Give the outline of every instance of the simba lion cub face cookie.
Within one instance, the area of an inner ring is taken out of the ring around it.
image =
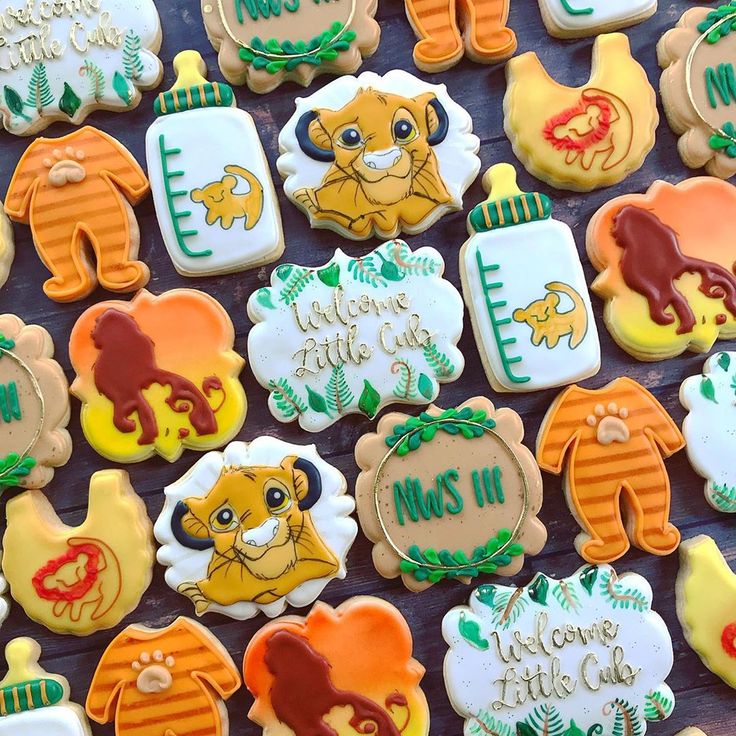
[[[558,580],[539,572],[525,588],[485,584],[474,591],[467,606],[456,606],[443,617],[442,634],[449,647],[444,664],[445,685],[453,707],[465,721],[464,734],[513,734],[529,736],[558,733],[562,736],[646,734],[648,723],[668,719],[675,706],[675,695],[665,682],[673,666],[672,640],[663,619],[651,609],[653,596],[650,584],[634,572],[619,577],[609,565],[583,567],[571,576]]]
[[[154,530],[160,545],[158,561],[167,567],[166,582],[175,590],[190,598],[198,615],[215,611],[242,620],[263,612],[272,617],[282,613],[287,604],[303,607],[312,603],[332,579],[346,577],[346,557],[357,533],[357,525],[350,516],[355,504],[346,491],[346,480],[338,470],[321,459],[314,446],[293,445],[271,437],[261,437],[249,443],[233,442],[221,453],[210,453],[197,462],[183,477],[165,489],[166,502]]]
[[[53,477],[55,468],[66,464],[72,453],[72,440],[66,428],[70,417],[70,406],[67,380],[61,367],[53,358],[54,346],[50,334],[39,325],[27,325],[14,314],[0,315],[0,449],[0,493],[5,488],[17,486],[28,489],[41,488],[48,484]]]
[[[563,86],[551,78],[534,51],[510,59],[506,67],[507,89],[504,101],[504,126],[516,155],[531,174],[555,187],[577,191],[587,191],[616,184],[640,168],[655,142],[655,131],[659,118],[656,107],[656,97],[644,70],[631,54],[628,38],[622,33],[599,35],[594,42],[591,76],[587,84],[577,88]]]
[[[369,72],[336,80],[307,98],[296,98],[296,110],[279,135],[280,156],[277,163],[288,198],[307,215],[313,228],[329,228],[350,239],[363,240],[373,236],[392,238],[402,232],[417,234],[427,229],[446,213],[461,209],[463,194],[479,172],[479,140],[472,132],[472,120],[467,111],[450,98],[444,85],[428,84],[402,70],[393,70],[382,76]]]
[[[88,442],[104,457],[117,462],[136,462],[158,454],[173,463],[185,449],[210,450],[224,444],[237,434],[245,419],[247,405],[244,390],[238,378],[245,361],[234,351],[234,328],[226,311],[214,298],[203,292],[190,289],[173,289],[157,297],[143,289],[130,302],[112,301],[98,303],[86,310],[77,321],[71,333],[69,351],[71,363],[77,374],[70,391],[82,401],[81,424]]]
[[[539,0],[540,9],[544,23],[550,35],[559,38],[575,38],[606,33],[644,21],[655,13],[657,8],[657,0],[618,0],[614,3],[607,0]]]
[[[525,554],[534,555],[542,550],[548,534],[537,516],[542,504],[542,479],[533,455],[522,445],[523,427],[519,415],[509,409],[496,410],[488,399],[476,397],[455,408],[443,409],[433,406],[416,417],[392,412],[381,419],[376,433],[364,435],[356,445],[355,456],[361,471],[356,484],[356,499],[361,528],[374,545],[372,558],[379,573],[388,579],[400,576],[406,588],[418,592],[446,578],[466,582],[482,573],[514,575],[522,568]]]
[[[284,736],[318,734],[374,733],[381,736],[428,736],[430,725],[428,704],[419,684],[426,669],[412,657],[412,632],[400,611],[386,601],[370,596],[359,596],[347,600],[335,609],[319,601],[306,617],[286,616],[266,625],[258,631],[246,649],[243,666],[245,684],[256,700],[248,715],[250,719],[262,727],[264,736]]]

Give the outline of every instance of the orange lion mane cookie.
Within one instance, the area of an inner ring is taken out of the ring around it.
[[[662,457],[668,457],[684,447],[685,441],[673,420],[653,395],[633,379],[622,377],[597,390],[588,389],[573,385],[562,392],[550,407],[543,421],[537,440],[536,456],[541,468],[558,476],[564,472],[564,488],[568,506],[583,530],[575,540],[576,549],[583,558],[592,564],[609,563],[623,556],[632,544],[654,555],[670,555],[679,545],[680,533],[669,521],[670,499],[670,482]],[[620,505],[622,495],[628,513],[623,524]]]
[[[249,643],[244,656],[244,677],[246,685],[256,700],[248,716],[263,728],[264,736],[302,736],[322,734],[374,733],[378,736],[428,736],[430,723],[427,701],[419,685],[425,671],[423,666],[412,657],[412,636],[408,624],[399,611],[386,601],[371,596],[359,596],[348,600],[335,609],[319,601],[306,617],[286,616],[264,626]]]

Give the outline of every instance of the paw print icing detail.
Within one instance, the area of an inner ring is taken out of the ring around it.
[[[161,693],[170,689],[173,682],[171,670],[176,662],[173,656],[165,656],[161,650],[155,650],[152,655],[145,651],[140,654],[138,658],[132,662],[132,669],[139,673],[136,680],[136,686],[139,692],[146,694]]]
[[[86,155],[84,151],[80,149],[75,150],[73,147],[69,146],[63,150],[57,148],[53,150],[51,157],[44,158],[42,164],[49,169],[48,179],[50,184],[55,187],[62,187],[69,183],[79,183],[85,180],[87,173],[81,162],[85,159]]]
[[[596,439],[602,445],[606,446],[615,442],[624,443],[630,440],[630,431],[625,421],[629,415],[628,409],[624,407],[619,408],[615,402],[610,402],[607,407],[602,404],[597,404],[593,412],[586,417],[586,424],[591,427],[596,427]]]

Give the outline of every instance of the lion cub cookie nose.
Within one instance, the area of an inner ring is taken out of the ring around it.
[[[270,518],[259,526],[242,533],[243,542],[252,546],[263,546],[269,543],[276,537],[279,527],[279,520],[275,518]]]

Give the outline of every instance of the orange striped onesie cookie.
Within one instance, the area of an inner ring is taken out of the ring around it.
[[[153,629],[140,625],[130,625],[110,643],[96,669],[86,703],[87,714],[99,724],[115,720],[115,736],[228,736],[227,710],[223,701],[239,689],[241,682],[239,673],[225,648],[205,627],[185,617],[179,617],[166,629]]]
[[[414,49],[414,60],[417,67],[425,72],[439,72],[454,66],[464,54],[477,63],[496,63],[512,56],[517,46],[516,35],[506,25],[509,9],[509,0],[404,0],[407,16],[419,40]],[[464,30],[464,36],[460,31],[461,26]]]
[[[610,563],[624,555],[632,543],[642,550],[658,555],[668,555],[678,547],[681,533],[669,522],[670,482],[663,460],[684,447],[685,441],[674,422],[656,398],[637,382],[627,377],[620,377],[597,391],[573,385],[561,393],[547,412],[537,439],[537,461],[542,469],[560,475],[565,464],[564,484],[567,501],[571,511],[584,531],[577,538],[575,544],[580,555],[590,563]],[[626,522],[622,521],[621,496],[626,506]]]
[[[44,283],[44,291],[49,298],[59,302],[75,301],[86,297],[99,284],[111,291],[120,293],[136,291],[149,281],[149,268],[137,259],[140,238],[138,226],[131,206],[140,202],[151,190],[146,175],[128,150],[116,140],[100,130],[87,126],[60,138],[37,138],[26,150],[15,169],[5,201],[5,211],[12,220],[30,225],[35,246],[40,258],[53,276]],[[88,254],[94,253],[96,269]]]

